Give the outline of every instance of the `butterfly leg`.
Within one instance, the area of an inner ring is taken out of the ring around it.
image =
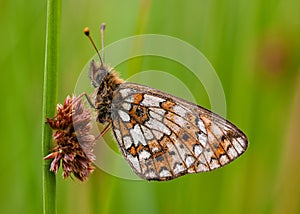
[[[83,97],[84,95],[86,99],[90,106],[91,107],[94,109],[96,109],[95,105],[94,105],[89,96],[85,93],[83,93]]]
[[[95,105],[94,105],[89,96],[89,94],[88,96],[85,92],[81,94],[80,94],[74,102],[76,102],[82,98],[84,96],[89,104],[91,108],[96,109]]]
[[[95,139],[95,141],[96,141],[105,135],[110,128],[111,128],[111,123],[107,124],[107,125],[103,130]]]

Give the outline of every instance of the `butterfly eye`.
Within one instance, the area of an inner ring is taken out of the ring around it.
[[[93,60],[92,59],[90,66],[89,76],[91,80],[92,85],[96,88],[97,87],[99,87],[104,78],[104,77],[108,75],[108,73],[107,69],[103,66],[101,65],[97,65],[97,63]]]

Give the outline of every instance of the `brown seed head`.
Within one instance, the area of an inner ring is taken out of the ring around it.
[[[89,110],[84,108],[84,105],[81,99],[76,97],[73,94],[73,97],[67,97],[63,105],[59,104],[57,106],[57,114],[52,118],[47,118],[47,122],[54,131],[53,137],[56,144],[51,153],[44,158],[45,160],[49,159],[53,159],[50,167],[50,171],[57,173],[61,163],[63,171],[63,177],[66,178],[72,174],[81,181],[84,181],[88,178],[89,174],[93,172],[94,168],[91,163],[95,158],[93,154],[93,150],[95,137],[88,132],[91,130],[91,116]]]

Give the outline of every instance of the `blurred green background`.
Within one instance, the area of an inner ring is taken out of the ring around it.
[[[60,173],[57,177],[57,213],[300,213],[300,83],[300,0],[209,1],[199,0],[183,1],[159,0],[125,1],[75,1],[65,0],[62,6],[61,41],[59,85],[59,102],[73,92],[79,74],[94,52],[83,33],[83,28],[88,25],[98,43],[97,31],[101,22],[107,22],[106,45],[132,35],[149,33],[169,35],[184,40],[203,52],[213,65],[223,85],[227,104],[227,118],[241,128],[249,138],[250,146],[244,155],[232,164],[212,172],[186,176],[167,182],[130,181],[114,177],[98,169],[94,173],[86,183],[80,183],[71,179],[63,180]],[[0,5],[1,41],[1,85],[2,103],[0,112],[1,124],[1,150],[0,205],[1,213],[42,213],[42,155],[41,150],[42,98],[45,41],[46,1],[15,1],[1,0]],[[132,59],[116,68],[127,78],[139,70],[162,69],[182,78],[184,82],[192,82],[194,77],[187,77],[179,65],[171,61],[152,57]],[[199,87],[190,83],[190,90],[197,95],[197,102],[205,107],[210,108],[208,101],[197,91]]]

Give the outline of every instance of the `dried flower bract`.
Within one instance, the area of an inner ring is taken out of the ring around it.
[[[84,108],[84,104],[81,99],[81,97],[76,98],[73,94],[72,98],[68,96],[63,105],[59,104],[57,106],[57,114],[52,118],[47,118],[47,122],[50,126],[55,131],[53,135],[56,146],[52,150],[52,152],[43,159],[53,159],[50,167],[50,171],[57,173],[61,163],[63,171],[63,177],[66,178],[72,174],[81,181],[84,181],[88,178],[89,174],[93,172],[94,168],[91,163],[95,158],[92,152],[93,150],[95,137],[88,132],[91,130],[91,115],[89,110]]]

